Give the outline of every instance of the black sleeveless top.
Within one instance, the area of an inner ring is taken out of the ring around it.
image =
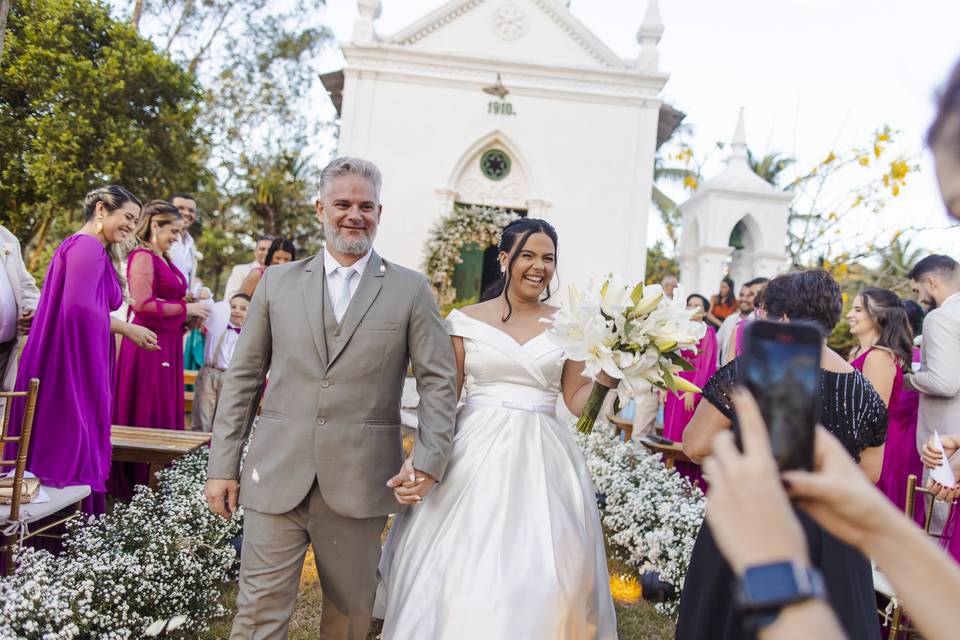
[[[717,548],[705,521],[696,541],[681,595],[676,637],[682,640],[726,640],[755,638],[754,634],[743,629],[742,618],[735,610],[732,596],[734,575]],[[849,638],[855,640],[880,640],[880,631],[869,561],[854,548],[833,537],[802,512],[796,510],[807,539],[811,561],[824,575],[829,602]],[[865,448],[883,445],[887,426],[887,409],[873,387],[859,371],[840,373],[821,370],[822,425],[840,440],[856,461]],[[730,394],[739,377],[739,357],[716,372],[703,389],[703,397],[731,420],[734,415]]]
[[[821,370],[820,392],[822,407],[821,420],[825,428],[837,438],[856,461],[860,461],[860,453],[866,448],[879,446],[885,443],[888,417],[885,404],[872,385],[857,369],[844,373]],[[710,379],[703,389],[703,396],[731,421],[734,415],[730,394],[739,379],[741,358],[737,358],[718,370]]]

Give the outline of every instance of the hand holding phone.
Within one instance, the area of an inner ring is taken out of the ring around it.
[[[813,466],[814,434],[820,419],[820,362],[822,346],[822,332],[817,325],[800,322],[785,323],[762,321],[754,321],[747,326],[744,335],[744,348],[740,371],[740,381],[751,393],[756,400],[769,432],[772,451],[781,470],[811,470]],[[736,421],[733,428],[739,439]]]

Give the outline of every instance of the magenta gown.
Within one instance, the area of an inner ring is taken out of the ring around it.
[[[114,360],[114,342],[110,330],[110,313],[123,303],[123,294],[112,262],[102,244],[90,235],[78,234],[69,237],[58,247],[48,268],[39,303],[19,365],[15,389],[25,391],[31,378],[39,378],[40,383],[27,466],[46,485],[59,488],[70,485],[90,485],[93,495],[84,502],[83,511],[94,515],[103,513],[105,485],[110,471],[111,443],[112,372]],[[25,403],[19,399],[11,404],[10,434],[19,434]],[[5,457],[12,456],[14,445],[9,445]]]
[[[916,447],[916,437],[919,396],[917,392],[904,387],[904,375],[901,368],[897,367],[888,407],[888,426],[884,449],[881,474],[877,486],[899,510],[904,511],[906,504],[907,477],[912,474],[921,480],[923,472],[923,465]],[[924,504],[922,500],[916,500],[913,519],[922,526],[924,515]],[[851,362],[851,366],[862,372],[866,358],[873,349],[871,348]]]
[[[181,272],[164,258],[146,249],[138,248],[128,256],[128,277],[131,299],[132,323],[146,327],[155,332],[158,338],[159,351],[149,351],[138,347],[126,337],[122,342],[114,388],[113,423],[127,426],[152,427],[184,430],[183,340],[186,306],[187,283]],[[144,484],[149,480],[146,465],[114,465],[116,480],[111,482],[111,491],[122,498],[132,495],[131,483]]]
[[[702,388],[717,370],[718,345],[714,328],[707,325],[707,332],[698,344],[696,355],[690,350],[681,351],[682,357],[694,367],[691,371],[680,372],[680,376]],[[677,392],[668,392],[665,404],[664,417],[664,436],[676,442],[680,442],[684,431],[701,399],[701,395],[696,393],[693,411],[687,411],[681,398],[682,394]],[[705,490],[700,466],[692,463],[676,462],[676,470],[694,484]]]

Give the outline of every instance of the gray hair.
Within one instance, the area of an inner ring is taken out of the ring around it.
[[[320,177],[320,184],[316,199],[321,200],[332,181],[336,178],[349,175],[357,175],[368,179],[373,184],[377,200],[379,200],[382,182],[382,175],[379,169],[373,162],[360,158],[343,156],[333,159],[322,171]]]

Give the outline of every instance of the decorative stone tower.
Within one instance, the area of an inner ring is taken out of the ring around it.
[[[769,277],[784,269],[786,264],[787,225],[791,195],[776,188],[755,174],[747,162],[747,149],[743,112],[741,108],[731,146],[731,152],[724,170],[704,183],[691,198],[681,204],[682,226],[679,250],[680,256],[680,281],[687,293],[700,293],[708,297],[717,292],[721,278],[728,274],[738,287],[756,276]]]

